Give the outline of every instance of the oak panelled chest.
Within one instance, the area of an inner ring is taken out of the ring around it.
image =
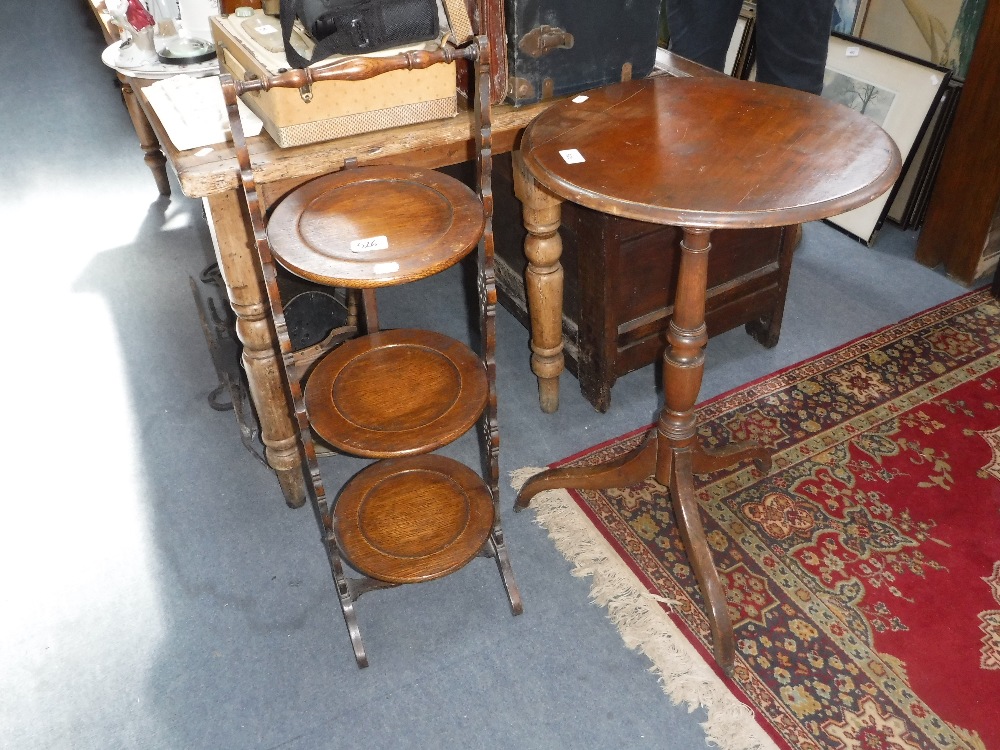
[[[612,386],[618,377],[659,360],[665,347],[680,256],[678,246],[681,234],[676,228],[618,218],[566,202],[562,206],[562,226],[564,280],[563,335],[567,366],[578,378],[583,395],[601,412],[608,411]],[[712,236],[706,318],[710,337],[744,324],[749,334],[766,347],[774,346],[778,340],[796,234],[783,228],[745,230],[716,230]],[[500,302],[525,325],[529,325],[523,282],[526,263],[522,247],[526,233],[522,221],[520,204],[514,195],[510,155],[496,157],[494,175],[496,259]]]

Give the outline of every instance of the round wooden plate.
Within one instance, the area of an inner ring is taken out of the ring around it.
[[[275,259],[294,274],[328,286],[375,287],[404,283],[429,276],[455,264],[476,246],[485,226],[484,207],[476,194],[460,181],[433,170],[387,166],[376,166],[343,170],[303,184],[277,204],[268,222],[267,235]]]
[[[344,556],[358,572],[375,579],[402,584],[432,580],[458,570],[474,558],[482,548],[492,529],[495,511],[490,492],[479,475],[455,460],[439,455],[426,455],[379,461],[363,470],[344,486],[334,510],[334,532]]]
[[[323,440],[343,451],[360,456],[379,458],[426,453],[451,442],[473,426],[485,407],[488,394],[487,374],[481,360],[464,344],[436,332],[410,329],[397,329],[379,332],[348,341],[325,356],[308,377],[305,392],[306,406],[313,429]]]

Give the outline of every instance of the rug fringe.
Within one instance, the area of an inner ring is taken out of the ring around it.
[[[530,507],[534,510],[536,522],[547,530],[556,547],[574,566],[573,576],[592,578],[590,594],[595,603],[607,609],[609,618],[614,622],[627,646],[644,654],[653,662],[650,671],[656,674],[664,691],[676,705],[684,704],[690,712],[701,706],[706,710],[707,720],[702,724],[709,744],[724,750],[777,750],[777,745],[755,721],[753,710],[738,700],[695,650],[659,604],[670,602],[650,593],[589,520],[568,493],[562,490],[552,490],[539,493],[533,498]],[[542,470],[537,468],[523,468],[510,473],[511,484],[517,491],[529,477]]]

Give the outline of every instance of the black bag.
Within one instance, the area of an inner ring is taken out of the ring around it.
[[[300,68],[335,54],[362,54],[435,39],[440,34],[437,0],[280,0],[280,18],[286,57],[290,65]],[[297,16],[306,30],[317,41],[312,60],[307,60],[290,45],[291,30]]]

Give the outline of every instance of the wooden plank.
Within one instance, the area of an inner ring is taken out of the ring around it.
[[[445,166],[472,159],[474,143],[471,112],[463,110],[453,119],[432,121],[290,148],[281,148],[265,133],[247,140],[258,183],[265,184],[306,178],[342,169],[346,158],[356,157],[360,165],[384,163],[432,167]],[[206,197],[234,189],[238,186],[235,152],[229,144],[219,144],[201,149],[177,151],[144,94],[140,96],[141,103],[178,178],[182,190],[188,197]],[[493,142],[495,154],[512,150],[525,126],[553,102],[548,102],[517,109],[509,105],[498,105],[493,108]],[[138,88],[153,82],[138,80],[133,84]]]

